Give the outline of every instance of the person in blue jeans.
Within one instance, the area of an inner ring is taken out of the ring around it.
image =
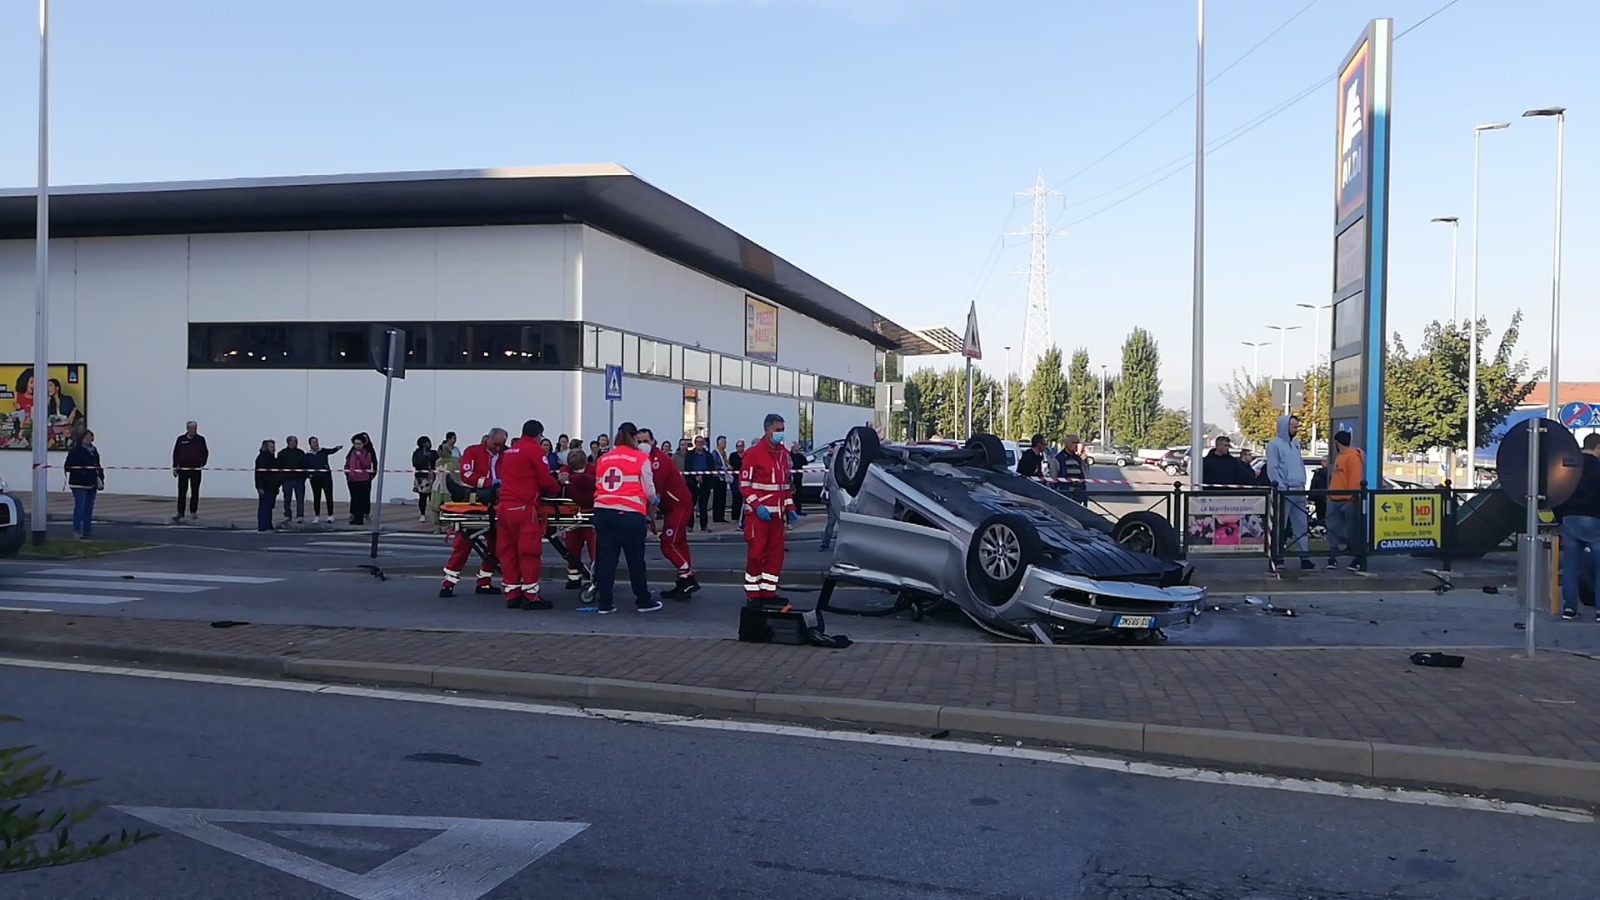
[[[1560,525],[1561,550],[1560,563],[1560,576],[1563,604],[1562,618],[1570,620],[1577,618],[1580,605],[1581,574],[1586,563],[1593,578],[1591,584],[1600,590],[1600,434],[1591,433],[1583,439],[1584,464],[1577,489],[1569,499],[1554,511]],[[1596,622],[1600,622],[1600,604],[1597,604]]]
[[[72,523],[74,535],[80,540],[92,537],[92,519],[97,493],[104,488],[104,472],[98,450],[94,445],[94,432],[85,430],[68,453],[65,463],[67,474],[67,483],[73,494],[74,504]]]

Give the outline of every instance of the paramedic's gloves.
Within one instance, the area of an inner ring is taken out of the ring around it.
[[[757,519],[762,522],[767,522],[771,521],[772,515],[770,511],[764,506],[758,506],[755,511]]]
[[[490,487],[497,488],[501,486],[501,481],[497,478],[492,480]]]
[[[792,527],[798,522],[798,515],[795,511],[791,510],[786,513],[786,524]]]

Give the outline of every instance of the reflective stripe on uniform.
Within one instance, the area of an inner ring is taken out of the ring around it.
[[[451,584],[455,584],[459,582],[461,573],[459,571],[455,571],[448,569],[444,569],[444,577],[445,581]]]
[[[783,491],[792,489],[792,485],[779,484],[749,483],[743,486],[752,490],[763,491]]]

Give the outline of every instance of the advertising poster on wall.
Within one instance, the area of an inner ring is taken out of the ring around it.
[[[747,294],[745,312],[745,357],[772,362],[778,361],[778,308],[772,304]]]
[[[68,450],[73,437],[87,426],[87,367],[80,364],[51,365],[45,379],[36,379],[33,366],[25,364],[0,364],[0,450],[32,450],[32,418],[36,411],[48,416],[49,451],[64,451]]]
[[[1187,546],[1191,551],[1205,554],[1264,553],[1267,498],[1263,495],[1243,495],[1227,496],[1192,494],[1188,500]]]

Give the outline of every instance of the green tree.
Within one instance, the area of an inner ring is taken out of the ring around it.
[[[1304,400],[1300,407],[1292,411],[1302,420],[1305,441],[1309,441],[1314,430],[1319,439],[1331,441],[1332,434],[1330,430],[1331,384],[1328,365],[1318,365],[1300,375],[1304,382]]]
[[[1021,432],[1030,436],[1035,433],[1042,433],[1054,441],[1061,436],[1068,409],[1068,387],[1062,368],[1062,355],[1059,349],[1053,346],[1041,356],[1026,386],[1020,424],[1014,411],[1014,424],[1019,424]]]
[[[906,418],[914,439],[925,439],[935,436],[958,440],[966,437],[967,388],[965,366],[961,365],[942,370],[924,369],[911,373],[905,382]],[[1003,399],[1000,382],[975,369],[973,375],[973,430],[988,430],[992,421],[998,428],[1003,417]]]
[[[1276,412],[1273,405],[1269,382],[1264,379],[1253,379],[1241,368],[1236,371],[1231,381],[1223,387],[1224,399],[1235,420],[1240,435],[1251,442],[1261,443],[1271,439],[1274,435]]]
[[[1386,438],[1390,449],[1403,452],[1467,445],[1468,331],[1461,323],[1435,321],[1425,328],[1420,346],[1413,353],[1397,333],[1390,348],[1385,389]],[[1513,357],[1523,315],[1518,311],[1512,318],[1492,356],[1484,355],[1483,346],[1491,337],[1487,320],[1480,320],[1478,328],[1479,349],[1477,437],[1481,448],[1491,433],[1525,399],[1545,373],[1542,369],[1530,375],[1526,357]]]
[[[1067,374],[1068,408],[1064,424],[1066,432],[1077,434],[1084,442],[1095,443],[1099,440],[1100,387],[1098,377],[1091,372],[1089,355],[1086,349],[1080,347],[1072,354]]]
[[[1161,410],[1162,385],[1159,371],[1160,361],[1158,346],[1151,333],[1137,326],[1123,344],[1121,369],[1111,415],[1119,441],[1136,447],[1151,446],[1149,435]]]
[[[1149,446],[1158,447],[1188,445],[1190,438],[1190,417],[1187,410],[1179,409],[1162,409],[1156,416],[1146,435]]]
[[[1024,436],[1024,430],[1021,424],[1024,399],[1026,392],[1025,384],[1018,374],[1012,373],[1009,377],[1009,401],[1011,426],[1008,432],[1000,436],[1012,440],[1021,440]],[[1002,431],[1005,431],[1004,425],[1006,396],[1001,397],[1001,419]]]

